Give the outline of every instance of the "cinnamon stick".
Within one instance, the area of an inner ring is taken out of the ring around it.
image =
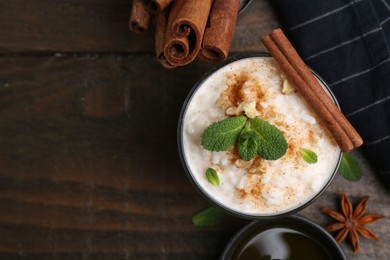
[[[323,104],[326,107],[348,136],[355,147],[358,147],[362,145],[363,141],[361,137],[339,109],[335,106],[331,99],[324,90],[305,64],[290,42],[284,34],[281,29],[275,29],[270,35],[273,40],[278,47],[282,52],[289,62],[308,85],[313,89],[314,93]]]
[[[168,18],[168,14],[167,10],[165,10],[157,14],[156,19],[155,43],[156,54],[156,58],[164,68],[172,68],[176,67],[168,62],[165,57],[164,52],[165,41],[167,20]]]
[[[137,33],[141,33],[145,32],[148,28],[149,23],[150,19],[150,14],[145,10],[146,5],[145,0],[133,0],[132,5],[129,21],[129,29],[133,32]]]
[[[208,25],[207,25],[202,44],[202,48],[199,55],[202,59],[208,60],[214,62],[218,62],[222,61],[226,59],[229,51],[234,33],[235,26],[238,12],[240,4],[240,0],[215,0],[210,14]]]
[[[174,66],[181,66],[186,64],[188,64],[183,62],[188,58],[188,57],[190,53],[190,43],[188,38],[186,37],[180,37],[176,36],[170,28],[168,25],[166,29],[165,39],[164,52],[164,56],[168,63],[173,65]]]
[[[146,7],[146,9],[150,14],[155,15],[156,15],[161,12],[167,7],[169,6],[169,4],[174,0],[151,0]]]
[[[164,54],[168,62],[173,65],[180,66],[186,65],[194,60],[200,50],[204,32],[207,21],[213,0],[199,0],[195,1],[191,0],[178,0],[173,2],[170,13],[167,26],[166,45],[165,43]],[[188,53],[186,53],[186,49],[187,45],[184,45],[185,42],[188,42]],[[168,35],[171,33],[172,31],[172,35]]]
[[[333,135],[341,150],[345,152],[350,150],[354,148],[352,143],[348,136],[340,126],[332,115],[328,110],[317,97],[314,92],[308,84],[304,81],[275,43],[271,36],[268,35],[262,39],[263,43],[270,52],[281,68],[286,74],[288,78],[296,87],[305,100],[309,103],[313,109],[323,120],[325,122],[328,129]]]

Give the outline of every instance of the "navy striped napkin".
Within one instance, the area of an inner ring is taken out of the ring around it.
[[[337,0],[319,1],[297,0],[276,0],[276,7],[278,11],[286,33],[305,62],[322,76],[334,92],[340,104],[342,111],[362,136],[365,142],[363,148],[368,158],[386,186],[390,188],[390,0]]]

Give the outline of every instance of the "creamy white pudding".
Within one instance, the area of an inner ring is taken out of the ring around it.
[[[189,172],[195,182],[206,195],[218,204],[234,212],[254,216],[265,216],[276,215],[291,211],[308,202],[327,186],[337,169],[340,158],[340,150],[329,132],[322,126],[319,119],[309,106],[287,81],[273,58],[269,57],[251,57],[229,63],[212,74],[203,81],[189,100],[184,111],[181,132],[182,155]],[[202,133],[210,125],[225,118],[243,114],[250,118],[260,118],[276,126],[282,133],[288,144],[288,149],[284,156],[276,160],[266,160],[258,156],[250,161],[245,161],[238,156],[236,146],[224,152],[212,152],[203,148],[201,144]],[[318,162],[310,165],[302,157],[298,151],[302,148],[309,149],[317,154]],[[208,168],[214,168],[218,174],[220,182],[220,186],[214,186],[207,180],[205,173]]]

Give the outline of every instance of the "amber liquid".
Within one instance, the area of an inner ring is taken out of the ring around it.
[[[241,244],[233,255],[233,259],[238,260],[258,260],[297,259],[302,260],[306,259],[315,260],[325,260],[332,259],[332,257],[320,243],[313,238],[297,230],[283,227],[276,227],[269,229],[270,226],[256,230]]]

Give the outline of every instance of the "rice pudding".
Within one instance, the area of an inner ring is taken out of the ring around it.
[[[205,195],[217,204],[233,212],[253,216],[273,216],[292,211],[310,201],[330,183],[339,165],[341,152],[330,133],[322,126],[318,117],[287,80],[272,57],[252,57],[235,61],[224,66],[206,78],[193,93],[184,109],[180,135],[183,160],[192,178]],[[238,155],[236,144],[227,151],[215,152],[206,150],[201,144],[202,135],[205,129],[213,123],[231,117],[243,115],[249,118],[259,118],[268,122],[280,130],[288,144],[286,152],[282,157],[276,160],[266,160],[259,155],[246,162]],[[317,156],[317,162],[311,164],[304,160],[300,152],[302,148],[314,152]],[[218,173],[219,185],[212,185],[208,180],[205,173],[210,167]]]

